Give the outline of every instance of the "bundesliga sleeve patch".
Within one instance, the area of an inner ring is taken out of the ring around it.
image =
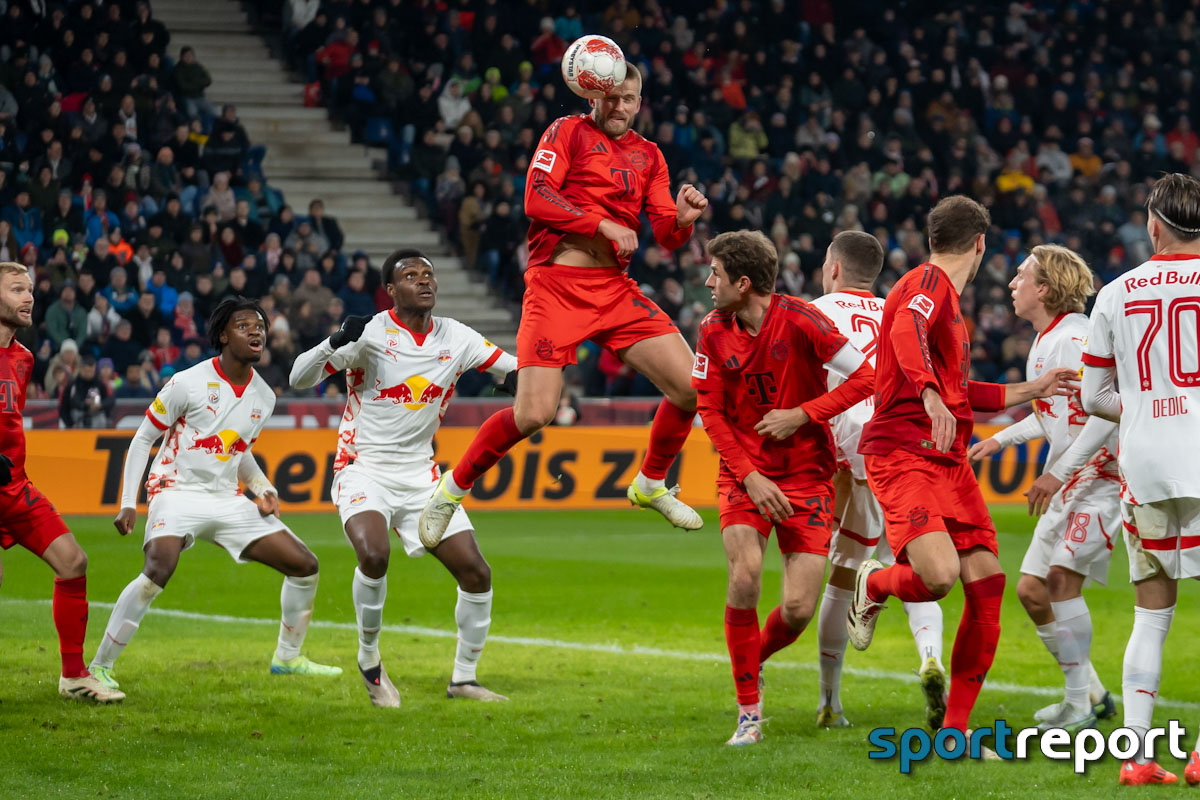
[[[910,301],[907,307],[921,313],[927,320],[930,319],[935,307],[934,301],[928,296],[924,294],[916,294]]]
[[[548,173],[552,172],[557,156],[555,152],[545,149],[539,149],[535,154],[532,165],[534,168],[542,170]]]
[[[166,413],[165,405],[163,403],[157,396],[152,403],[152,409],[157,413],[161,415],[165,415]]]
[[[702,380],[707,378],[708,364],[708,355],[698,353],[696,354],[691,376]]]

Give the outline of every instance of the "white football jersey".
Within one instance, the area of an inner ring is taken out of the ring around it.
[[[847,289],[817,297],[813,303],[834,322],[837,328],[867,359],[874,368],[884,306],[884,301],[867,291]],[[831,420],[830,425],[835,440],[838,461],[849,463],[853,476],[861,480],[866,479],[864,457],[856,451],[863,426],[874,414],[874,397],[870,396]],[[827,386],[830,391],[846,380],[833,371],[827,369]]]
[[[222,371],[216,357],[175,374],[161,390],[145,414],[156,427],[165,432],[162,444],[149,473],[146,488],[150,499],[160,492],[174,490],[200,491],[232,495],[238,492],[238,466],[242,456],[256,440],[275,407],[276,397],[270,386],[253,369],[248,383],[240,386],[232,384]]]
[[[460,376],[469,369],[486,370],[507,354],[470,327],[449,318],[433,316],[431,330],[425,335],[411,333],[389,310],[376,314],[367,324],[360,339],[334,351],[328,340],[297,358],[292,379],[301,385],[313,385],[316,381],[296,380],[298,376],[318,367],[328,374],[346,371],[348,396],[340,427],[335,471],[353,462],[369,469],[408,471],[432,469],[433,440]]]
[[[1141,505],[1171,498],[1200,498],[1200,470],[1195,469],[1200,443],[1200,255],[1160,255],[1120,276],[1102,288],[1095,303],[1083,362],[1089,366],[1116,368],[1122,406],[1119,430],[1119,464],[1125,484],[1124,500]]]
[[[1081,370],[1082,358],[1088,335],[1088,317],[1081,313],[1070,313],[1058,316],[1035,340],[1030,350],[1027,363],[1027,381],[1038,380],[1045,370],[1063,367]],[[1059,396],[1032,400],[1035,417],[1049,445],[1046,463],[1052,467],[1076,439],[1089,419],[1076,392],[1069,397]],[[1073,496],[1080,497],[1094,491],[1109,492],[1115,496],[1119,491],[1119,472],[1116,461],[1117,449],[1117,432],[1115,426],[1098,452],[1066,482],[1071,485]]]

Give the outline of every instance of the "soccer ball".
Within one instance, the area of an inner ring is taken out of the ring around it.
[[[601,99],[626,78],[626,63],[623,52],[613,40],[597,35],[586,35],[573,42],[567,49],[562,60],[561,69],[564,80],[573,93],[585,98]]]

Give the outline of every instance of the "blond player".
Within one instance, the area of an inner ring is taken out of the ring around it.
[[[1149,194],[1147,229],[1155,250],[1149,261],[1121,275],[1101,290],[1094,306],[1083,362],[1082,401],[1085,412],[1120,422],[1118,462],[1123,479],[1121,506],[1132,581],[1135,586],[1134,624],[1124,657],[1122,689],[1125,725],[1144,735],[1150,727],[1162,670],[1162,650],[1174,613],[1179,579],[1200,577],[1200,472],[1194,466],[1200,444],[1200,182],[1184,174],[1169,174],[1158,180]],[[1152,754],[1141,753],[1121,766],[1119,784],[1176,783],[1176,776],[1156,765]],[[1200,783],[1200,755],[1193,750],[1184,774],[1189,784]]]
[[[410,558],[426,554],[417,533],[417,519],[440,477],[432,443],[459,377],[467,370],[489,371],[500,378],[516,369],[516,359],[456,320],[433,316],[437,287],[433,264],[419,250],[397,250],[383,263],[382,278],[394,307],[371,317],[349,317],[332,337],[297,358],[290,374],[294,388],[313,387],[331,373],[346,372],[348,398],[340,429],[332,495],[358,560],[351,589],[359,628],[358,664],[373,705],[398,708],[401,697],[383,669],[378,643],[386,594],[390,546],[389,531],[394,530]],[[444,537],[430,550],[458,582],[458,600],[455,608],[458,642],[447,697],[494,701],[507,700],[477,683],[476,669],[491,623],[492,593],[490,568],[480,552],[466,511],[456,505]]]
[[[871,397],[830,421],[837,450],[839,469],[834,476],[835,499],[834,518],[836,526],[830,550],[831,571],[818,618],[820,689],[817,724],[825,727],[843,727],[849,724],[843,714],[840,694],[841,674],[848,637],[845,622],[852,598],[856,571],[864,560],[877,556],[883,564],[895,562],[884,536],[884,515],[868,485],[862,456],[856,451],[863,424],[870,419],[875,405]],[[876,237],[862,232],[846,231],[835,236],[828,249],[822,273],[824,295],[812,301],[874,365],[884,301],[873,294],[872,287],[882,268],[884,252]],[[936,602],[905,602],[904,606],[921,661],[918,673],[927,701],[927,720],[933,729],[940,727],[945,710],[946,677],[941,661],[943,628],[941,609]],[[829,389],[835,388],[844,379],[829,371]]]
[[[1113,544],[1120,534],[1119,479],[1116,460],[1118,427],[1112,422],[1085,414],[1078,395],[1034,400],[1032,414],[969,449],[972,460],[986,459],[1008,446],[1043,437],[1050,443],[1046,467],[1029,492],[1029,513],[1041,515],[1021,566],[1018,595],[1045,646],[1064,672],[1066,689],[1063,701],[1043,708],[1034,716],[1042,729],[1063,728],[1073,732],[1116,714],[1113,698],[1103,686],[1091,663],[1092,620],[1081,590],[1088,579],[1105,585]],[[1016,315],[1031,322],[1038,334],[1028,356],[1027,380],[1037,380],[1045,370],[1059,367],[1080,368],[1089,322],[1083,312],[1088,297],[1094,293],[1094,276],[1077,253],[1055,244],[1035,247],[1010,284]]]
[[[275,393],[252,367],[261,357],[266,340],[267,318],[257,301],[232,296],[218,304],[208,322],[211,343],[219,356],[176,374],[152,401],[125,457],[121,509],[113,523],[122,537],[134,530],[138,489],[154,442],[161,434],[164,438],[146,484],[149,506],[144,535],[144,569],[119,596],[90,669],[97,679],[114,689],[113,665],[136,632],[149,607],[173,575],[181,553],[200,539],[222,546],[238,563],[257,561],[285,574],[281,595],[282,617],[278,643],[270,668],[272,674],[339,675],[341,668],[319,665],[299,653],[311,618],[319,577],[317,557],[278,519],[279,497],[249,451],[274,409]],[[254,496],[254,501],[238,492],[239,479]]]

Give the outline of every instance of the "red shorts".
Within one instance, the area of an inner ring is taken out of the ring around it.
[[[0,547],[7,549],[19,544],[40,557],[55,539],[69,532],[68,527],[49,500],[29,482],[25,482],[15,499],[10,498],[11,503],[0,516]]]
[[[833,521],[833,486],[782,487],[793,509],[793,515],[783,522],[773,522],[763,516],[740,485],[732,482],[718,481],[719,516],[721,529],[734,525],[748,525],[764,537],[769,537],[772,526],[776,529],[778,546],[782,553],[811,553],[827,557],[829,553]]]
[[[618,267],[590,268],[553,265],[530,267],[525,274],[525,288],[521,319],[517,335],[518,367],[533,366],[561,367],[577,363],[577,349],[583,341],[591,340],[616,352],[647,339],[678,332],[676,325],[658,306],[641,292],[637,284]]]
[[[865,463],[870,487],[884,511],[887,540],[898,561],[908,563],[904,548],[917,537],[935,531],[947,531],[957,550],[962,551],[981,546],[998,555],[996,532],[975,475],[965,462],[951,463],[896,449],[886,456],[865,455]]]

